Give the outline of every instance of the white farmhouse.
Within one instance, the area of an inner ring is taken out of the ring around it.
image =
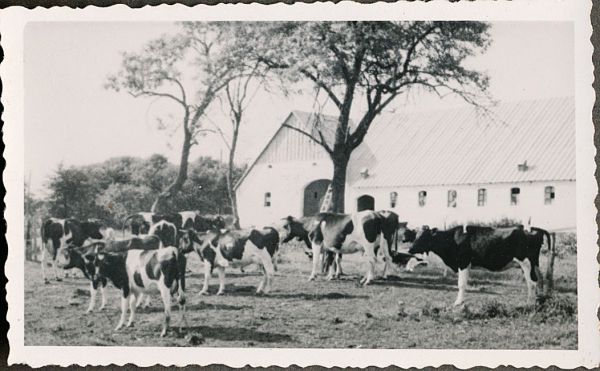
[[[472,107],[401,114],[380,115],[373,124],[363,143],[353,153],[348,170],[345,212],[367,209],[391,209],[412,226],[429,225],[443,228],[451,224],[511,218],[552,230],[574,229],[576,225],[575,107],[573,98],[556,98],[551,99],[498,104],[493,110],[493,115],[484,115]],[[329,185],[333,170],[328,154],[317,144],[294,128],[300,128],[316,134],[313,128],[319,126],[328,142],[332,141],[336,118],[293,111],[287,118],[265,148],[251,165],[236,186],[241,226],[260,226],[274,223],[288,215],[299,216],[316,214]]]

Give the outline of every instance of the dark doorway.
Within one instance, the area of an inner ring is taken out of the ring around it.
[[[375,201],[373,197],[369,195],[362,195],[364,196],[360,196],[357,200],[357,211],[370,210],[374,210],[375,206]]]
[[[324,196],[325,196],[327,189],[331,182],[330,180],[325,179],[322,179],[311,182],[305,187],[304,194],[304,199],[303,216],[311,216],[317,214],[320,210],[321,204]]]

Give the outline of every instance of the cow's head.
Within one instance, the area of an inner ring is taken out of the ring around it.
[[[186,254],[194,250],[195,250],[195,244],[200,246],[203,242],[199,237],[197,232],[192,229],[180,229],[178,232],[178,241],[177,245],[180,252]]]
[[[420,261],[423,260],[419,258],[412,254],[408,253],[401,252],[395,251],[390,251],[391,259],[392,257],[392,262],[399,267],[407,267],[407,264],[412,260]]]
[[[76,260],[80,257],[80,253],[77,249],[76,250],[77,246],[71,243],[71,244],[61,246],[57,251],[56,260],[57,265],[59,268],[68,269],[72,268],[76,266]]]
[[[416,234],[415,239],[409,251],[409,254],[425,254],[432,250],[432,249],[435,244],[436,237],[438,232],[436,228],[431,229],[427,226],[423,226],[420,231]]]
[[[300,240],[307,237],[307,232],[302,223],[293,217],[292,216],[288,216],[282,219],[282,223],[281,227],[283,231],[281,234],[281,242],[286,243],[293,239]]]
[[[177,234],[178,230],[174,224],[165,220],[161,220],[161,221],[154,225],[151,229],[149,233],[159,237],[164,246],[165,247],[172,246],[176,246],[178,241],[177,238]]]
[[[96,219],[90,219],[86,221],[81,223],[81,227],[83,232],[85,236],[93,239],[102,239],[103,237],[102,232],[101,234],[100,230],[103,226],[102,222]]]

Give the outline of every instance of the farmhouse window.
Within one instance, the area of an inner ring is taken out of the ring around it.
[[[447,202],[448,207],[452,208],[456,208],[457,204],[457,191],[455,190],[448,190],[448,204]]]
[[[271,194],[270,192],[266,192],[264,196],[264,206],[266,207],[270,207],[271,205]]]
[[[479,206],[485,206],[485,205],[487,201],[487,190],[484,188],[480,188],[482,189],[478,189],[478,193],[477,204]]]
[[[424,207],[426,203],[427,192],[425,191],[420,191],[418,194],[418,203],[420,207]]]
[[[516,187],[512,187],[514,188],[511,188],[510,197],[510,204],[513,205],[518,205],[519,202],[520,188]]]
[[[394,191],[390,193],[390,206],[391,208],[395,208],[397,203],[397,199],[398,193]]]
[[[555,191],[553,186],[547,186],[545,187],[544,198],[544,203],[547,204],[552,204],[552,203],[555,198]]]

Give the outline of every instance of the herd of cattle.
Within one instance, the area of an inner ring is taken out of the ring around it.
[[[328,280],[342,275],[341,255],[362,252],[366,263],[366,272],[360,283],[367,285],[375,278],[375,267],[379,251],[383,253],[384,269],[381,277],[385,279],[391,263],[409,270],[425,263],[434,256],[458,274],[458,296],[454,305],[463,303],[470,267],[480,267],[493,271],[503,270],[515,260],[523,270],[530,301],[535,299],[536,289],[542,290],[543,280],[539,267],[539,255],[545,236],[549,247],[551,243],[550,233],[542,229],[522,227],[498,228],[478,226],[460,226],[447,230],[424,227],[417,231],[406,228],[406,223],[400,223],[398,215],[390,211],[366,211],[351,214],[320,213],[311,217],[295,218],[291,216],[282,219],[280,225],[258,229],[234,229],[220,216],[202,216],[198,212],[188,211],[173,214],[139,213],[128,216],[123,225],[123,233],[129,228],[132,238],[116,238],[114,230],[95,219],[85,220],[49,218],[42,223],[42,273],[44,282],[48,283],[46,269],[50,259],[57,282],[61,280],[58,269],[79,268],[90,281],[90,302],[86,312],[94,310],[98,289],[102,295],[101,309],[107,304],[104,291],[109,280],[121,293],[121,315],[116,330],[124,325],[129,307],[128,327],[133,324],[136,308],[142,303],[142,298],[157,286],[164,306],[164,319],[161,336],[165,335],[169,326],[171,302],[174,297],[177,302],[185,325],[185,291],[186,255],[195,251],[204,265],[204,282],[200,294],[207,294],[210,275],[216,270],[219,278],[219,295],[225,292],[225,268],[258,264],[264,275],[257,288],[256,293],[269,293],[276,268],[280,243],[298,240],[303,242],[304,253],[312,260],[312,271],[308,280],[313,280],[320,272],[328,273]],[[411,244],[408,252],[398,251],[398,241]]]

